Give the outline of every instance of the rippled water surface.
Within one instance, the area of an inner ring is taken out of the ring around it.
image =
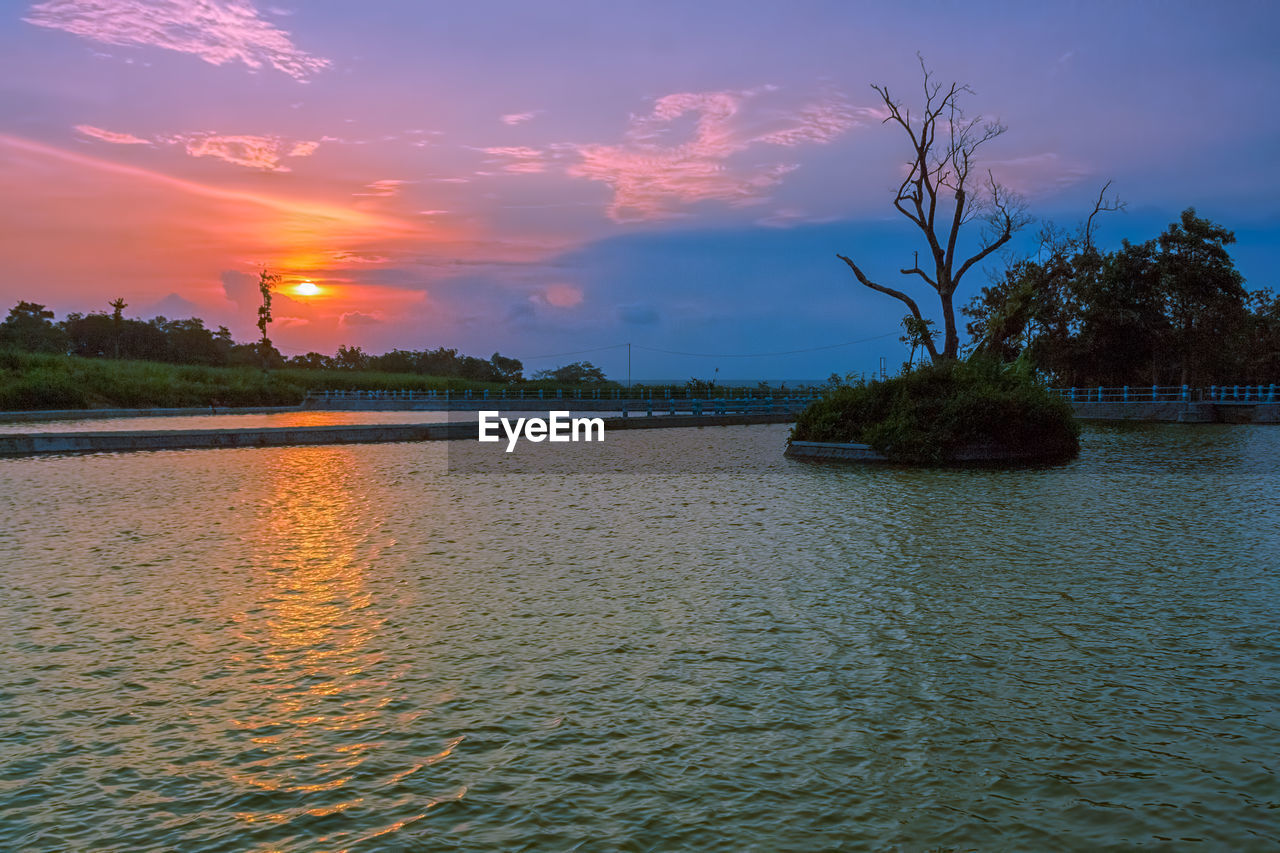
[[[785,426],[611,433],[653,463],[651,474],[477,475],[446,473],[444,443],[163,452],[0,461],[0,849],[43,851],[1126,849],[1276,850],[1280,845],[1280,580],[1280,428],[1173,426],[1087,430],[1078,462],[1047,469],[927,471],[784,461]],[[673,456],[717,453],[704,471],[665,473]]]

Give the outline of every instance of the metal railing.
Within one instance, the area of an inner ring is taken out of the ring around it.
[[[715,398],[682,388],[662,388],[642,387],[638,388],[585,389],[578,388],[423,390],[411,389],[337,389],[306,392],[306,400],[319,402],[366,400],[405,401],[432,401],[493,400],[497,401],[600,400],[633,401],[700,400],[748,401],[757,400],[812,400],[817,398],[812,389],[771,389],[767,394],[757,389],[717,389]]]
[[[1254,385],[1213,385],[1205,387],[1177,386],[1106,386],[1055,388],[1050,390],[1071,402],[1087,403],[1096,402],[1187,402],[1198,401],[1233,404],[1275,403],[1280,401],[1280,386],[1273,383]]]

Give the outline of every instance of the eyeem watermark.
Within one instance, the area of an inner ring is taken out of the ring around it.
[[[502,416],[499,411],[479,411],[479,424],[478,441],[483,442],[499,442],[503,437],[497,433],[500,425],[507,439],[506,453],[512,453],[520,438],[536,443],[546,440],[553,443],[588,441],[604,441],[604,418],[570,417],[569,411],[550,411],[548,419],[536,417],[510,419]]]

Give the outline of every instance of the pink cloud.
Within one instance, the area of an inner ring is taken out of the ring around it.
[[[500,120],[506,125],[513,126],[530,121],[542,112],[541,110],[527,112],[507,114],[500,117]]]
[[[134,145],[151,145],[152,141],[126,133],[118,133],[87,125],[76,125],[75,130],[87,136],[103,141],[115,144]]]
[[[342,313],[339,320],[339,325],[347,327],[377,325],[383,322],[377,315],[356,311],[351,311]]]
[[[546,154],[542,150],[526,147],[492,147],[480,149],[485,153],[493,156],[487,163],[501,163],[503,171],[513,173],[540,173],[546,171]]]
[[[34,5],[24,20],[34,25],[61,30],[101,43],[126,46],[150,46],[194,55],[215,66],[239,61],[253,70],[268,66],[301,81],[331,65],[329,60],[311,55],[297,48],[287,33],[263,19],[250,0],[45,0]]]
[[[401,187],[411,182],[403,180],[391,179],[379,180],[366,185],[365,192],[353,193],[357,196],[370,197],[379,197],[383,198],[395,196],[399,191]]]
[[[780,98],[777,87],[768,86],[750,90],[671,94],[656,100],[650,114],[633,118],[620,145],[564,145],[580,158],[568,171],[570,175],[603,182],[614,191],[607,215],[619,222],[679,216],[678,206],[711,200],[742,206],[766,201],[770,190],[798,166],[781,162],[743,162],[735,155],[760,146],[790,147],[802,144],[827,144],[873,115],[875,111],[853,107],[837,94],[793,108]],[[693,129],[683,141],[669,138],[679,129],[678,120],[690,115],[695,116]]]
[[[1030,196],[1046,194],[1075,184],[1092,174],[1091,170],[1082,164],[1065,161],[1057,153],[1047,152],[1039,154],[981,164],[984,170],[990,169],[996,180],[1018,193]]]
[[[287,172],[289,168],[280,162],[282,158],[310,156],[319,146],[320,142],[306,141],[287,141],[275,136],[223,135],[208,133],[196,133],[167,136],[163,141],[183,145],[188,155],[195,157],[213,157],[237,165],[266,171]]]
[[[580,304],[583,300],[583,294],[580,288],[567,284],[559,283],[550,285],[542,294],[544,300],[550,305],[561,308],[571,308]]]

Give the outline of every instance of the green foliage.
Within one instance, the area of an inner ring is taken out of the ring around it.
[[[539,371],[533,375],[534,380],[549,380],[562,385],[599,385],[607,381],[602,369],[586,361],[572,363],[556,368]]]
[[[11,349],[0,351],[0,410],[172,407],[298,405],[309,390],[456,390],[501,386],[443,377],[344,370],[318,370],[287,368],[265,374],[256,363],[235,367],[169,364],[31,353]]]
[[[1051,230],[1042,235],[1042,250],[1036,258],[1017,261],[965,307],[975,352],[1010,361],[1022,356],[1062,385],[1191,384],[1275,381],[1276,375],[1267,354],[1277,352],[1280,340],[1269,331],[1270,296],[1256,299],[1247,294],[1226,248],[1236,239],[1229,230],[1199,217],[1190,207],[1157,238],[1137,244],[1126,241],[1115,251],[1100,254],[1085,236],[1067,237]]]
[[[8,346],[33,352],[65,352],[66,340],[64,333],[53,321],[54,313],[41,304],[19,301],[0,325],[0,346]]]
[[[1033,381],[1026,370],[1005,368],[993,359],[982,358],[963,362],[942,361],[882,382],[849,384],[831,388],[800,415],[790,437],[794,440],[866,443],[893,461],[916,464],[936,464],[950,462],[962,449],[984,445],[1034,457],[1037,461],[1063,461],[1078,455],[1078,428],[1067,404]]]

